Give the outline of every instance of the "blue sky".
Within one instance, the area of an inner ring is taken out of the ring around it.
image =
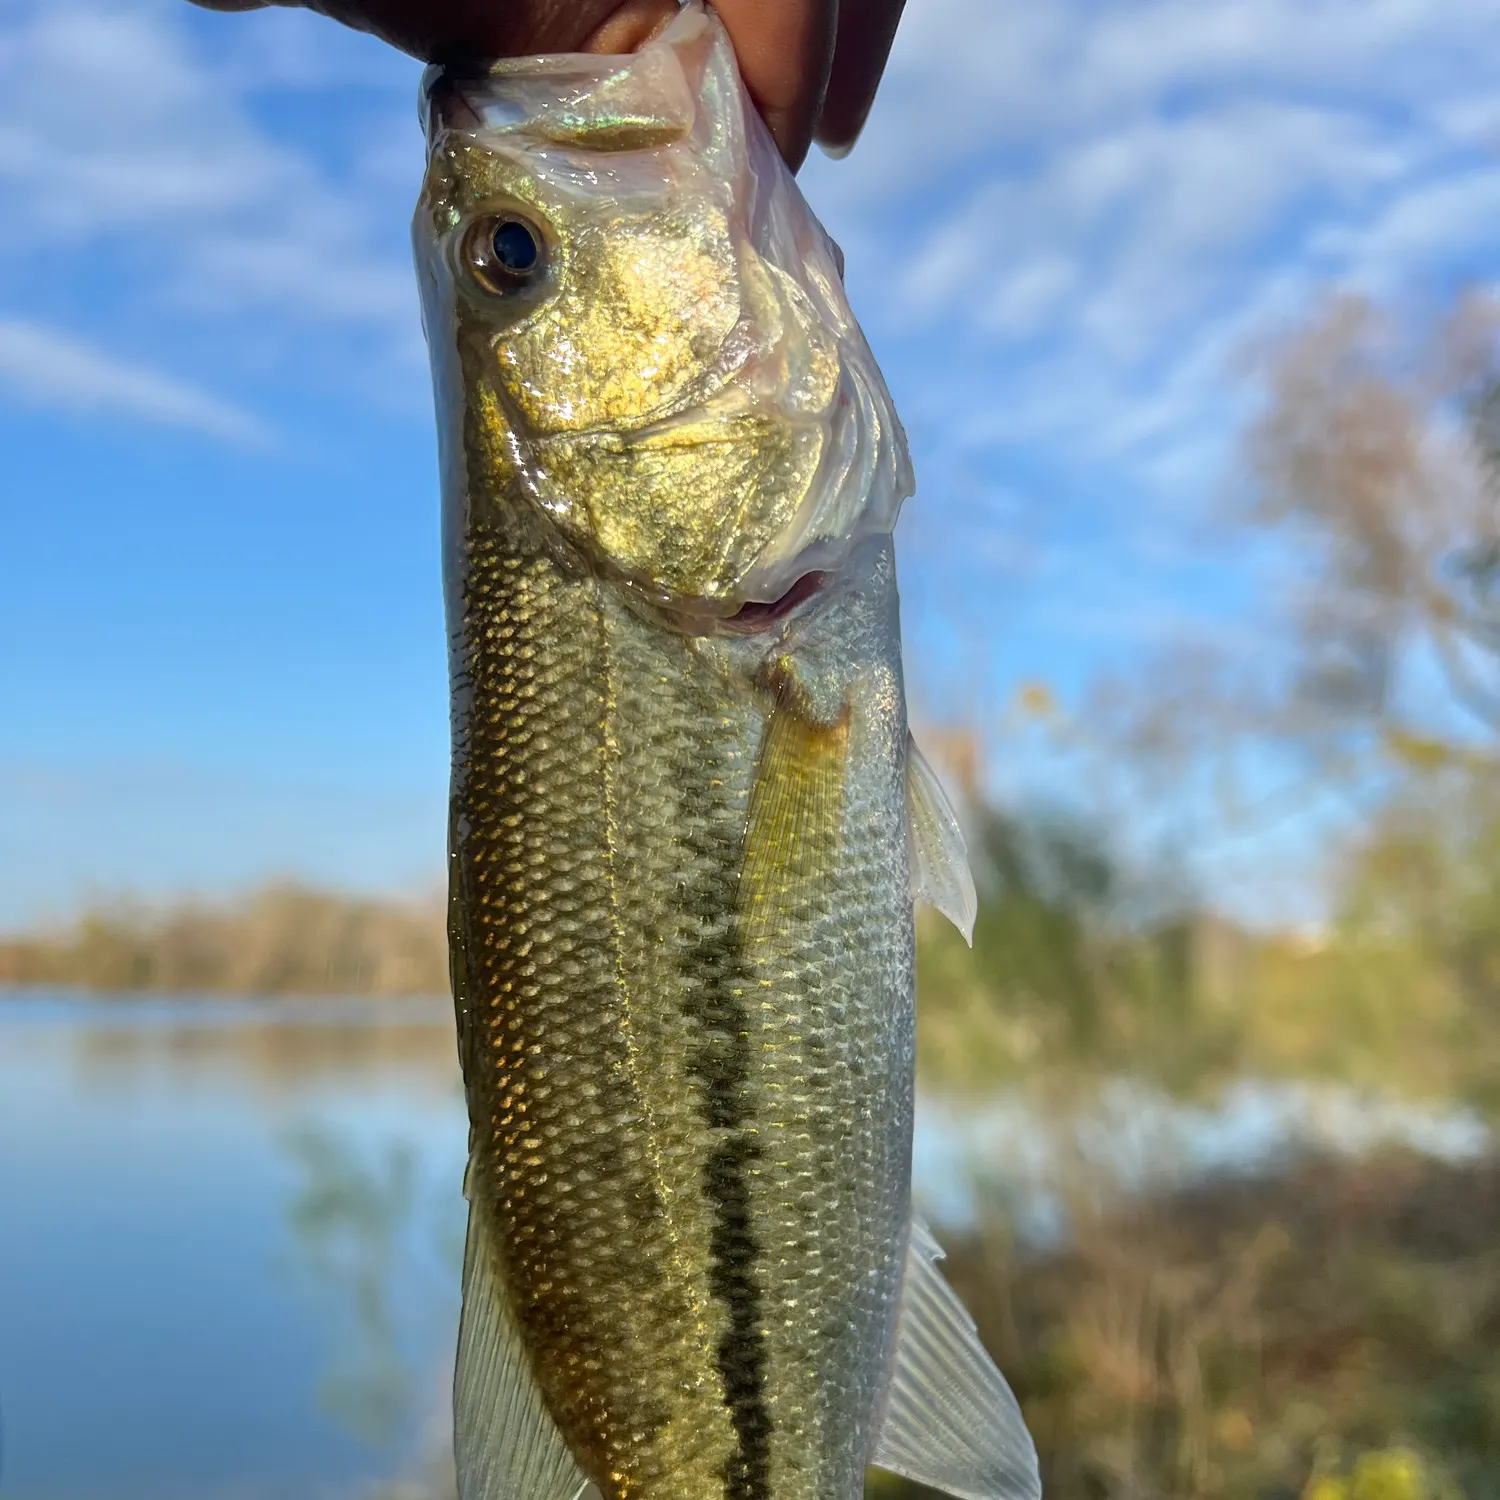
[[[447,732],[430,397],[408,257],[407,222],[420,168],[415,63],[304,12],[211,16],[176,0],[11,0],[0,12],[0,926],[67,911],[92,894],[226,892],[278,871],[374,890],[431,883],[440,868]],[[1233,373],[1240,349],[1335,285],[1419,299],[1491,274],[1500,239],[1500,0],[1049,0],[911,0],[881,98],[852,157],[809,162],[803,187],[847,254],[849,290],[908,422],[920,485],[901,527],[911,677],[927,710],[994,719],[1018,680],[1043,677],[1067,696],[1175,636],[1252,640],[1262,578],[1205,526],[1248,395]],[[1071,775],[1033,747],[996,759],[1002,794]]]

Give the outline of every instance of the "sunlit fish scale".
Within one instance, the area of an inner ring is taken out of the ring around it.
[[[462,1500],[570,1500],[591,1481],[608,1500],[854,1500],[871,1461],[975,1500],[1035,1495],[1035,1458],[1014,1402],[937,1271],[931,1237],[910,1219],[914,894],[969,923],[973,900],[956,821],[907,737],[891,527],[911,480],[900,423],[844,298],[833,252],[744,97],[725,35],[711,14],[691,7],[633,58],[542,57],[425,82],[430,162],[414,233],[438,401],[453,709],[450,939],[463,1071],[470,1112],[469,1229],[455,1401],[456,1456]]]

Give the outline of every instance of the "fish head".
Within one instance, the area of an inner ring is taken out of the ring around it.
[[[690,625],[703,628],[785,597],[810,575],[835,571],[865,536],[889,530],[912,482],[904,437],[882,378],[844,297],[839,252],[812,215],[743,90],[726,34],[711,12],[689,5],[660,36],[629,57],[566,55],[501,62],[479,76],[432,69],[423,83],[429,162],[413,233],[440,399],[462,408],[464,472],[471,503],[476,489],[525,497],[574,556]]]

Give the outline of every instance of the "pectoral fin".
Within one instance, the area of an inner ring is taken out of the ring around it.
[[[872,1464],[965,1500],[1039,1500],[1041,1489],[1036,1452],[1013,1394],[978,1339],[974,1323],[936,1267],[943,1253],[920,1217],[913,1220],[897,1324],[893,1372]]]
[[[575,1500],[587,1482],[548,1411],[530,1368],[499,1272],[499,1261],[480,1206],[471,1202],[463,1275],[463,1298],[454,1393],[456,1471],[459,1500]]]
[[[749,806],[740,889],[741,918],[748,943],[773,952],[796,921],[798,909],[825,887],[839,854],[842,836],[849,741],[848,713],[829,724],[820,724],[806,713],[795,692],[787,688],[767,721]]]
[[[906,777],[910,876],[913,900],[924,900],[949,919],[971,945],[977,908],[977,896],[962,832],[952,807],[938,779],[922,755],[914,739],[908,736]]]

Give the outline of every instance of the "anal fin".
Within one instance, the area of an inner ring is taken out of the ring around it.
[[[964,839],[955,813],[937,777],[912,737],[908,734],[906,784],[910,872],[913,900],[924,900],[949,919],[971,945],[977,908],[977,897]]]
[[[1012,1392],[978,1339],[975,1324],[936,1266],[943,1253],[921,1218],[913,1218],[897,1323],[893,1369],[883,1419],[871,1463],[963,1500],[1039,1500],[1041,1489],[1036,1452]]]
[[[471,1201],[463,1274],[463,1298],[454,1389],[455,1454],[459,1500],[576,1500],[587,1482],[550,1414],[533,1376],[499,1269],[499,1260],[479,1202]]]

